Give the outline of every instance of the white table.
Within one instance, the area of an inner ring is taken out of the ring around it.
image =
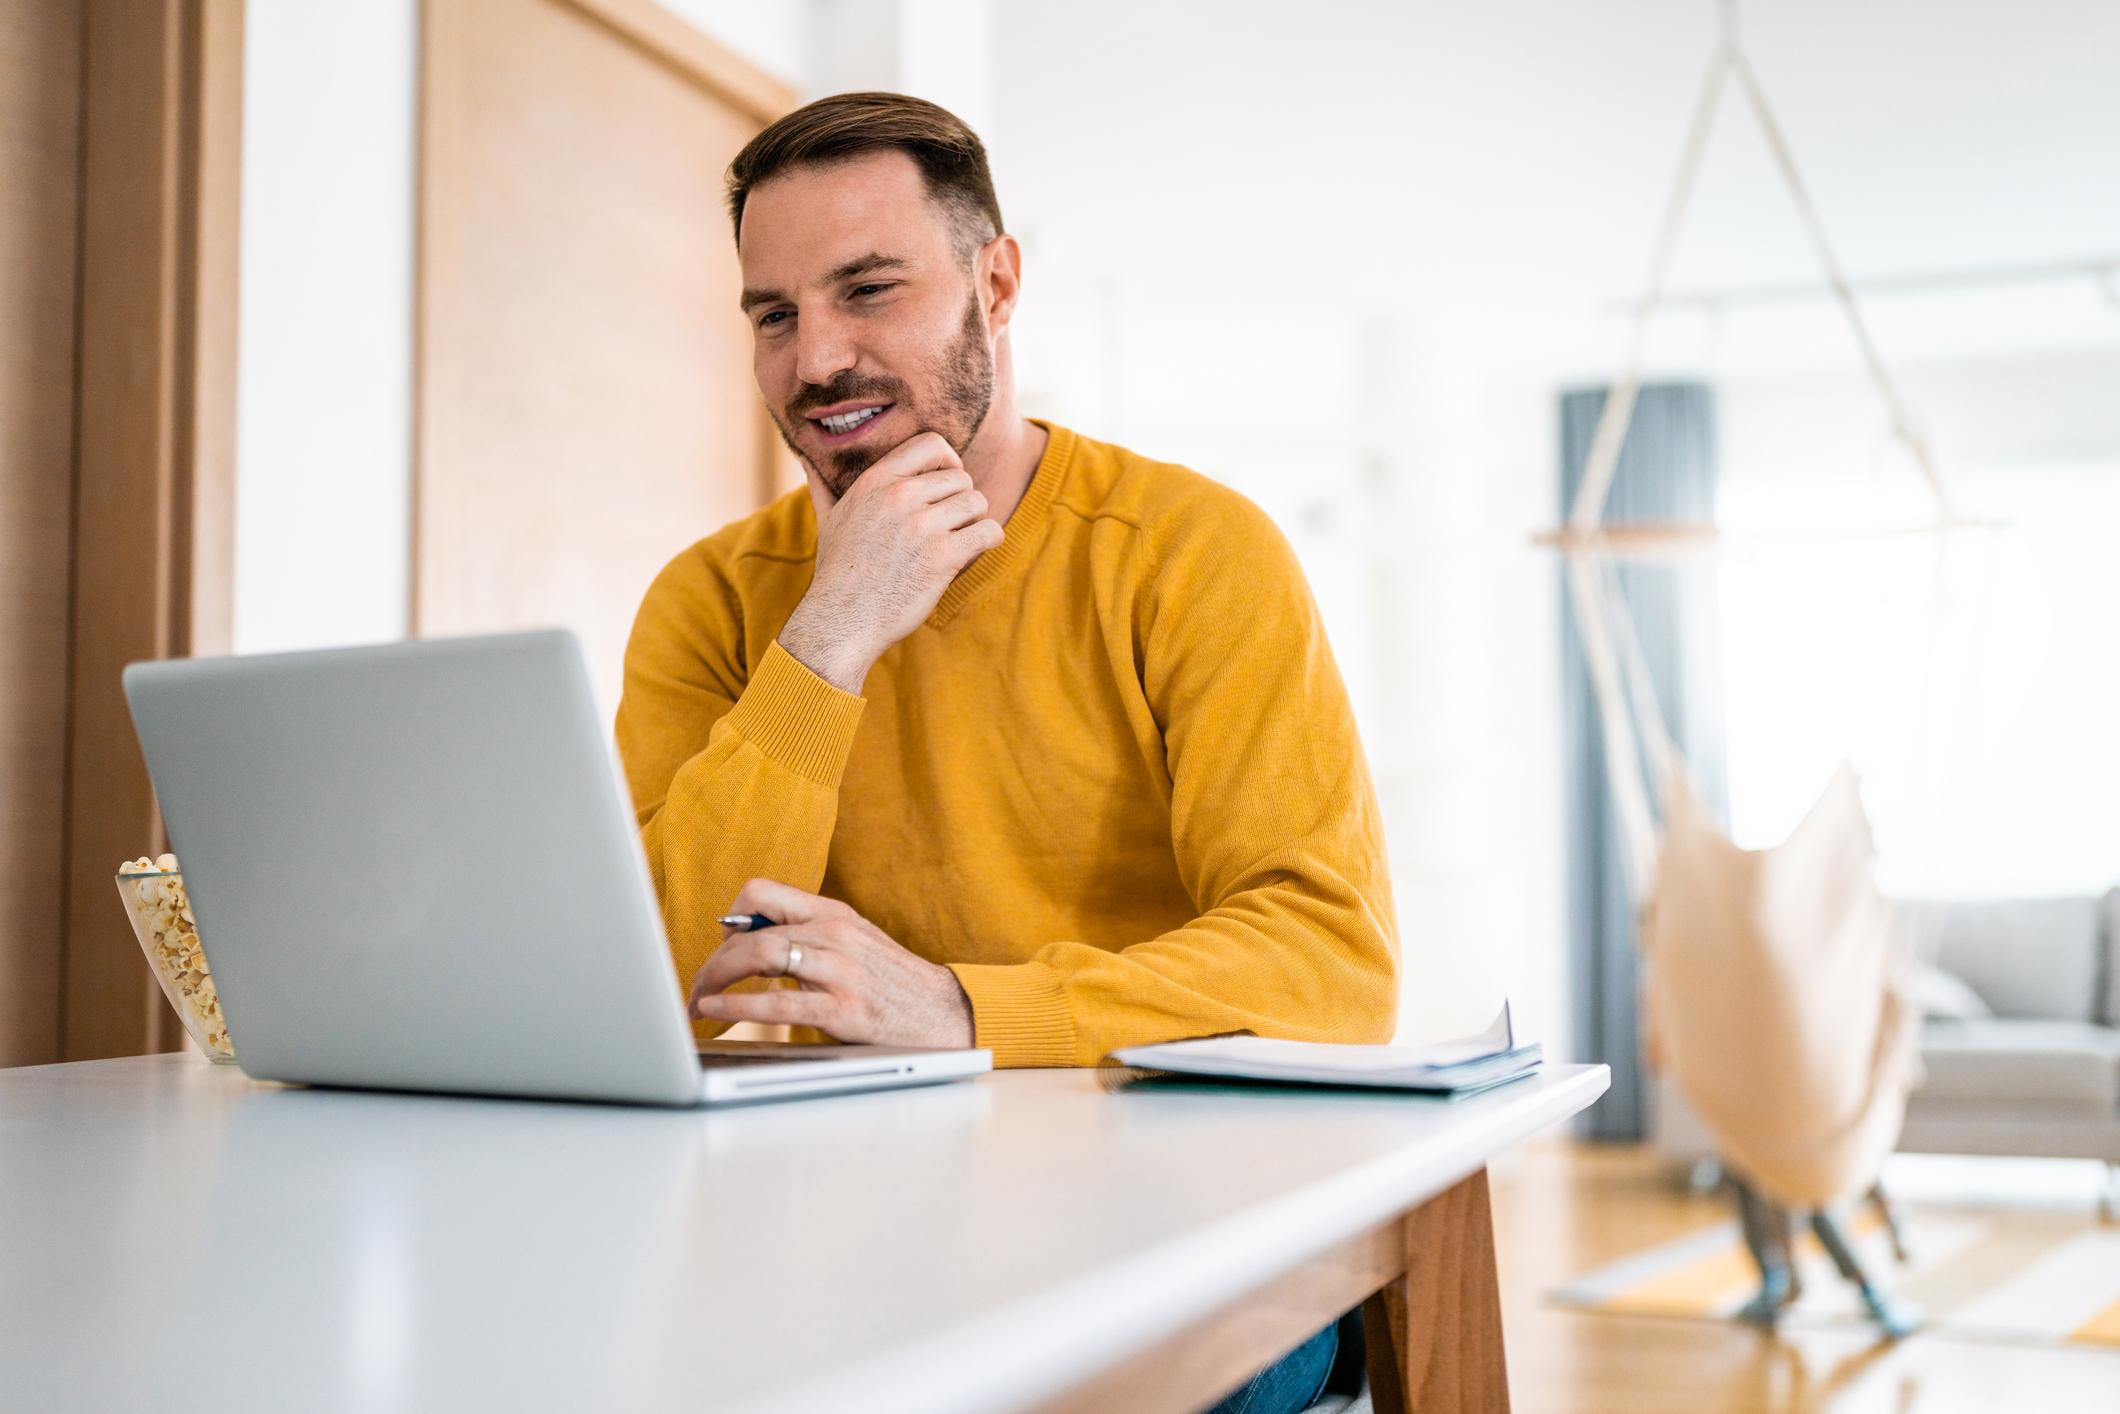
[[[712,1112],[370,1095],[273,1087],[191,1056],[170,1055],[0,1071],[0,1403],[27,1410],[819,1410],[1188,1409],[1372,1293],[1372,1376],[1386,1405],[1402,1379],[1426,1408],[1506,1406],[1484,1164],[1499,1151],[1589,1105],[1608,1085],[1605,1067],[1564,1066],[1458,1103],[1342,1092],[1104,1092],[1088,1071],[1016,1072],[949,1086]]]

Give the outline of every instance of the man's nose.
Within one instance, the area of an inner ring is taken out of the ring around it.
[[[831,381],[836,375],[853,367],[859,356],[842,322],[828,314],[804,316],[798,320],[796,332],[796,372],[803,383],[820,387]]]

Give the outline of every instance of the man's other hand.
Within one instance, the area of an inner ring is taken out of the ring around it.
[[[933,610],[948,585],[978,555],[1003,543],[1003,526],[986,516],[987,503],[949,443],[936,432],[924,432],[897,446],[865,470],[842,498],[835,499],[815,469],[805,468],[818,522],[818,544],[811,585],[778,637],[783,648],[818,675],[846,691],[858,694],[869,669],[885,650],[914,631]]]
[[[952,971],[911,953],[844,904],[765,879],[754,879],[745,885],[727,911],[733,914],[761,914],[778,920],[775,926],[743,933],[725,929],[723,943],[696,974],[689,1005],[694,1017],[723,1021],[810,1026],[844,1042],[951,1048],[971,1047],[975,1036],[971,1005]],[[724,990],[744,978],[785,976],[792,949],[800,949],[792,974],[798,988],[731,993]]]

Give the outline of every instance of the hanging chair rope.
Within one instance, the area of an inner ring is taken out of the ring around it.
[[[1621,834],[1621,858],[1630,897],[1639,907],[1654,886],[1653,869],[1659,851],[1657,827],[1643,779],[1648,766],[1639,753],[1609,626],[1623,614],[1606,602],[1601,569],[1603,557],[1575,553],[1564,558],[1564,568],[1591,678],[1617,825]]]
[[[1939,524],[1955,522],[1951,501],[1925,437],[1917,430],[1902,397],[1880,355],[1784,137],[1748,59],[1734,45],[1728,50],[1729,64],[1741,84],[1805,226],[1830,287],[1859,346],[1868,372],[1891,417],[1894,435],[1906,446],[1935,504]]]
[[[1561,548],[1574,610],[1600,711],[1601,729],[1631,893],[1640,904],[1653,888],[1660,833],[1652,798],[1661,799],[1685,762],[1671,735],[1630,614],[1620,591],[1613,547],[1600,530],[1641,383],[1649,338],[1723,95],[1733,76],[1764,134],[1769,150],[1862,357],[1864,367],[1890,418],[1893,436],[1907,448],[1931,498],[1938,528],[1959,525],[1933,455],[1879,353],[1778,121],[1738,40],[1735,3],[1722,5],[1722,39],[1704,70],[1640,298],[1634,306],[1627,356],[1599,416],[1568,517],[1568,532]]]
[[[1641,295],[1633,312],[1629,348],[1620,378],[1606,397],[1569,516],[1570,529],[1593,533],[1602,515],[1639,388],[1652,319],[1662,300],[1667,275],[1729,71],[1728,54],[1719,50],[1707,67],[1686,136],[1679,169],[1666,203],[1664,218]]]
[[[1669,271],[1726,83],[1734,75],[1761,130],[1835,299],[1857,343],[1866,370],[1888,412],[1894,437],[1906,446],[1933,501],[1939,526],[1958,523],[1931,451],[1881,357],[1781,128],[1754,70],[1738,42],[1735,4],[1723,5],[1723,37],[1704,74],[1644,286],[1633,312],[1628,354],[1600,416],[1568,519],[1571,531],[1594,536],[1604,511],[1639,389],[1652,321],[1662,302]]]

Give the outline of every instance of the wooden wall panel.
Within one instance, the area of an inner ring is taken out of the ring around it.
[[[769,428],[751,376],[749,329],[734,307],[740,282],[720,189],[725,166],[745,141],[793,101],[788,93],[645,0],[427,0],[423,37],[417,447],[414,501],[414,631],[427,636],[560,623],[581,634],[606,711],[615,706],[625,639],[649,579],[681,547],[762,504],[772,483]]]
[[[181,1037],[129,930],[112,878],[120,860],[161,849],[165,840],[118,676],[129,660],[224,652],[230,615],[236,186],[240,166],[241,0],[192,0],[144,6],[129,0],[87,0],[85,38],[77,399],[66,878],[61,1050],[67,1060],[171,1048]]]
[[[59,1060],[59,1033],[73,413],[75,262],[81,92],[81,7],[56,0],[0,0],[0,1067]]]

